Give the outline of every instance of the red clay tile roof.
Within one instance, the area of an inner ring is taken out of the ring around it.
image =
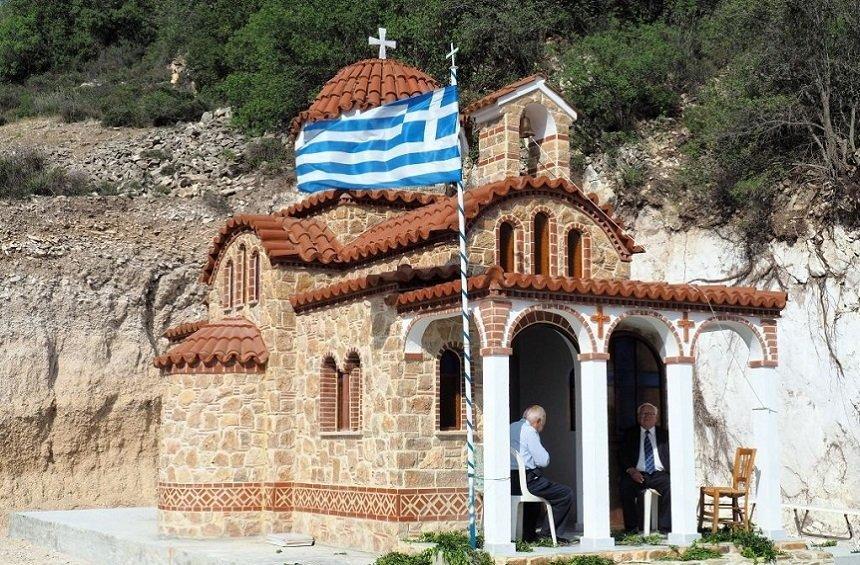
[[[414,269],[409,264],[402,264],[394,271],[344,280],[337,283],[294,295],[290,299],[291,304],[297,312],[380,291],[387,287],[398,290],[405,290],[419,286],[423,286],[451,280],[459,276],[459,265]]]
[[[300,219],[276,215],[237,215],[229,220],[219,231],[208,251],[208,260],[201,277],[202,282],[210,284],[222,251],[234,236],[245,231],[253,231],[260,239],[270,260],[274,262],[300,261],[327,264],[337,261],[339,256],[340,244],[327,226],[318,220],[311,218]]]
[[[355,109],[362,111],[439,88],[440,84],[427,74],[394,59],[366,59],[352,64],[342,69],[323,86],[322,90],[308,109],[299,113],[291,122],[290,131],[293,135],[297,134],[305,123],[326,119],[337,118],[343,112]]]
[[[501,88],[474,102],[468,106],[462,111],[466,116],[478,110],[495,103],[500,98],[535,80],[548,78],[543,74],[537,73],[518,80]]]
[[[164,332],[163,337],[167,339],[172,343],[180,341],[192,334],[208,323],[208,320],[199,320],[197,321],[183,323],[168,329]]]
[[[161,369],[168,370],[174,366],[183,366],[201,363],[207,365],[216,363],[226,366],[234,364],[255,364],[261,366],[265,365],[268,359],[268,350],[257,327],[251,322],[243,318],[229,318],[206,324],[165,353],[154,360],[155,366]]]
[[[455,238],[458,228],[456,196],[425,195],[430,203],[405,212],[373,226],[343,247],[328,228],[318,219],[277,214],[268,216],[240,215],[231,219],[222,227],[209,250],[207,263],[201,277],[202,282],[210,284],[222,251],[236,234],[253,230],[261,240],[271,261],[275,263],[293,262],[310,263],[320,266],[342,267],[388,253],[401,252],[408,248],[438,239]],[[524,176],[511,178],[465,191],[466,220],[471,223],[485,210],[506,198],[529,193],[553,195],[572,201],[608,233],[613,244],[623,260],[629,260],[631,255],[643,251],[625,231],[623,224],[613,216],[611,206],[598,206],[598,197],[592,193],[586,195],[575,185],[567,180]],[[408,197],[381,191],[381,195],[363,197],[371,200],[408,203],[412,204]],[[281,213],[302,215],[324,201],[316,201]],[[423,199],[419,196],[415,196],[418,202]]]
[[[455,235],[458,229],[456,196],[439,199],[434,203],[397,216],[370,228],[341,250],[341,260],[349,262],[358,261],[382,253],[411,246],[438,236]],[[535,192],[559,195],[572,200],[610,235],[616,248],[625,260],[632,254],[644,251],[624,232],[622,223],[612,216],[612,210],[610,206],[599,207],[596,194],[585,195],[576,185],[566,180],[541,177],[520,176],[510,178],[465,191],[465,205],[467,221],[472,221],[486,208],[503,199],[520,193]]]
[[[650,282],[623,280],[582,279],[502,272],[499,267],[492,267],[486,273],[468,278],[469,292],[497,291],[503,294],[532,293],[538,292],[587,298],[599,297],[607,302],[616,301],[643,303],[655,303],[689,306],[694,305],[703,309],[728,310],[766,310],[771,313],[781,311],[785,306],[788,294],[777,291],[761,291],[747,287],[731,287],[711,285],[670,284],[663,282]],[[405,292],[399,295],[396,302],[399,310],[409,310],[459,297],[461,286],[459,279],[429,287]]]
[[[393,190],[389,189],[373,190],[338,190],[334,189],[316,193],[280,211],[278,215],[300,218],[315,214],[326,208],[336,206],[341,203],[351,201],[395,207],[401,207],[407,209],[415,208],[435,202],[443,196],[412,190]]]

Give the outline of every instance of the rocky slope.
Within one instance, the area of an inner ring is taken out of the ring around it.
[[[153,504],[160,382],[150,363],[165,327],[202,316],[203,288],[196,282],[207,245],[220,221],[238,211],[264,212],[278,209],[297,197],[287,177],[265,177],[242,168],[240,155],[247,141],[227,129],[221,114],[200,124],[155,130],[129,130],[35,119],[0,127],[0,148],[24,144],[40,145],[55,163],[119,182],[164,182],[165,190],[144,190],[136,196],[39,199],[0,204],[0,509],[0,516],[14,509]],[[860,507],[860,397],[860,235],[833,230],[812,231],[792,245],[774,242],[751,271],[746,268],[740,247],[729,232],[684,228],[675,209],[648,190],[678,164],[674,148],[681,133],[661,129],[638,148],[620,153],[620,160],[645,171],[644,199],[631,219],[636,240],[649,250],[634,262],[633,277],[646,280],[693,281],[720,279],[789,291],[790,301],[780,325],[784,498],[820,504]],[[703,341],[697,375],[698,452],[702,469],[714,469],[707,479],[726,479],[734,446],[749,441],[752,402],[744,372],[745,346],[730,335],[712,334]],[[623,178],[603,160],[593,159],[582,183],[612,202]],[[161,147],[175,165],[174,173],[158,176],[165,165],[149,149]]]
[[[3,202],[0,211],[0,430],[0,521],[9,510],[24,508],[62,508],[153,503],[161,384],[151,364],[163,330],[176,323],[204,316],[204,289],[197,282],[206,248],[219,222],[237,212],[279,209],[289,202],[292,191],[285,189],[284,179],[249,176],[254,191],[231,190],[223,197],[223,186],[208,177],[223,174],[216,165],[197,183],[207,188],[192,194],[177,185],[173,196],[39,198],[29,201]],[[106,130],[95,124],[62,124],[40,119],[30,137],[60,164],[65,149],[88,143],[85,155],[116,154],[134,155],[142,139],[181,137],[188,128],[152,131]],[[18,123],[0,128],[0,140],[8,142],[25,124]],[[127,168],[120,157],[114,158],[112,170]],[[123,152],[115,151],[118,143],[128,148]]]

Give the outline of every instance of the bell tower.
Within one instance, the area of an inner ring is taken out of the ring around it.
[[[533,75],[506,86],[467,107],[465,114],[472,119],[478,134],[479,153],[477,167],[477,182],[479,186],[513,176],[528,175],[555,178],[570,178],[569,128],[577,118],[577,113],[558,93],[546,84],[546,78],[542,75]]]

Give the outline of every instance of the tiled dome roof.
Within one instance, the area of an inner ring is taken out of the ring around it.
[[[308,109],[299,113],[291,122],[290,131],[293,135],[298,134],[304,124],[319,120],[336,118],[344,112],[355,109],[362,111],[391,102],[434,90],[441,86],[437,81],[425,73],[394,59],[367,59],[352,64],[342,69],[323,86],[322,90]]]

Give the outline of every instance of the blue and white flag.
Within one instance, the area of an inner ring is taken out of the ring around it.
[[[459,111],[456,85],[407,98],[359,113],[334,119],[309,123],[302,128],[296,143],[296,171],[299,190],[312,192],[334,188],[347,189],[365,189],[421,186],[462,181],[459,133]]]

